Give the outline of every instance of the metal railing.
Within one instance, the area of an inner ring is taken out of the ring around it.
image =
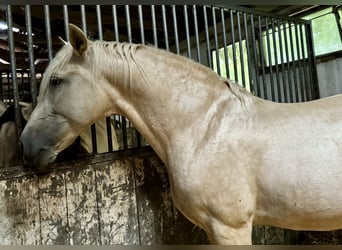
[[[12,13],[12,6],[8,5],[6,9],[6,21],[8,28],[8,41],[10,65],[10,69],[2,70],[0,98],[5,97],[13,103],[16,109],[17,134],[21,133],[19,102],[21,98],[20,89],[24,89],[29,92],[34,106],[37,100],[38,81],[36,77],[38,71],[36,59],[51,61],[58,47],[54,42],[56,37],[61,36],[68,41],[68,23],[72,22],[81,27],[90,38],[131,42],[152,45],[188,57],[213,69],[222,76],[234,80],[257,96],[279,102],[293,102],[306,101],[319,98],[316,67],[313,46],[311,25],[310,21],[252,12],[248,9],[225,6],[170,5],[146,6],[138,5],[88,6],[48,6],[24,6],[25,18],[25,25],[20,26],[26,33],[27,55],[27,67],[19,69],[17,65],[13,25],[17,25],[21,20],[14,20]],[[114,122],[119,125],[115,127],[120,141],[120,149],[125,150],[134,147],[139,147],[147,144],[138,132],[134,132],[132,124],[124,117],[114,116],[107,119],[108,145],[109,151],[113,151],[110,124]],[[36,54],[34,30],[43,29],[35,26],[39,23],[37,19],[43,20],[46,44],[42,47],[46,48],[45,58],[35,58]],[[96,127],[92,124],[93,153],[97,153]],[[18,76],[22,70],[26,72],[26,79],[20,82]],[[32,22],[32,8],[41,16],[34,16],[34,22]],[[57,32],[57,27],[64,27],[64,32]],[[52,17],[49,9],[54,8]],[[56,16],[64,17],[62,22]],[[28,83],[30,88],[24,88]]]

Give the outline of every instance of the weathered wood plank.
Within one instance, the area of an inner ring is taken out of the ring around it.
[[[162,162],[157,156],[152,154],[153,155],[139,155],[134,158],[135,174],[137,190],[137,202],[140,227],[141,244],[207,244],[208,242],[207,237],[203,230],[194,225],[189,221],[174,207],[170,193],[169,181],[166,168]]]
[[[68,208],[68,219],[70,227],[70,244],[81,245],[96,245],[100,244],[99,226],[97,205],[95,183],[95,171],[93,167],[88,165],[84,167],[80,166],[71,171],[66,171],[67,204]]]
[[[98,164],[95,166],[96,172],[96,179],[99,214],[100,216],[100,226],[101,244],[139,244],[139,231],[136,210],[136,199],[134,187],[133,167],[131,159],[128,158],[123,160],[110,161]]]
[[[40,233],[38,189],[38,178],[33,176],[29,177],[26,177],[3,180],[0,183],[0,244],[2,245],[6,244],[11,245],[33,245],[40,244]]]
[[[65,174],[64,171],[55,171],[50,173],[39,178],[39,188],[41,223],[42,245],[64,245],[70,243],[69,238],[68,218],[68,214],[66,200]]]

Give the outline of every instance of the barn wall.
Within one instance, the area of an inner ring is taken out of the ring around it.
[[[340,58],[335,58],[331,60],[321,62],[317,63],[317,67],[318,77],[319,87],[321,98],[326,97],[337,94],[341,94],[342,92],[342,57],[338,57]]]
[[[0,170],[0,244],[46,245],[63,244],[85,244],[89,245],[128,244],[208,244],[207,238],[204,231],[194,225],[184,218],[173,205],[170,195],[168,178],[166,169],[161,161],[150,148],[144,148],[128,152],[118,152],[70,162],[55,164],[43,174],[36,174],[21,167]],[[285,230],[266,227],[255,227],[253,233],[253,244],[294,244],[296,239]]]

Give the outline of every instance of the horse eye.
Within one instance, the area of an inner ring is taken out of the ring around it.
[[[60,85],[63,80],[63,79],[60,78],[56,76],[52,76],[50,79],[50,83],[52,86],[56,86]]]

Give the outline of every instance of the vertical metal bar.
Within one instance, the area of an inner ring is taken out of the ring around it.
[[[306,25],[306,32],[305,32],[307,40],[308,50],[308,56],[310,68],[310,72],[309,77],[310,75],[311,91],[312,95],[311,93],[312,100],[315,99],[319,99],[320,97],[319,89],[317,72],[316,65],[316,59],[314,51],[313,34],[312,28],[312,24],[311,23]]]
[[[236,48],[235,41],[235,32],[234,21],[234,17],[233,10],[230,10],[230,14],[231,28],[232,48],[233,56],[234,76],[234,79],[237,83],[239,81],[238,77],[237,62]]]
[[[86,16],[85,5],[81,5],[80,8],[81,13],[81,17],[82,29],[85,34],[87,34],[87,29],[86,20]]]
[[[224,52],[225,68],[226,72],[226,76],[228,79],[230,78],[229,65],[228,57],[227,44],[226,28],[225,23],[224,8],[221,8],[221,18],[222,26],[223,42],[224,42],[223,46]]]
[[[305,51],[304,37],[303,30],[304,26],[302,25],[300,25],[300,32],[302,55],[303,69],[303,73],[304,77],[303,77],[305,89],[305,101],[311,100],[310,99],[310,95],[308,89],[309,79],[308,81],[307,74],[307,63]]]
[[[125,10],[126,22],[127,32],[128,38],[128,42],[131,43],[132,41],[131,25],[130,18],[130,14],[129,5],[125,5]]]
[[[287,33],[288,27],[286,27],[286,24],[288,25],[288,23],[285,23],[283,24],[284,28],[283,30],[285,45],[286,62],[286,66],[288,78],[289,94],[289,99],[291,103],[294,102],[292,87],[291,75],[290,70],[290,62],[289,47]]]
[[[173,24],[174,26],[174,34],[175,38],[176,52],[178,54],[180,54],[179,41],[178,34],[178,30],[177,17],[176,6],[174,5],[172,5]]]
[[[143,16],[142,5],[138,5],[138,9],[139,23],[140,31],[141,39],[141,43],[144,44],[145,44],[144,28],[143,20]]]
[[[261,65],[262,75],[263,91],[264,95],[264,99],[268,99],[267,87],[266,83],[265,74],[265,68],[264,53],[263,42],[262,27],[261,16],[258,16],[258,21],[259,43],[260,57]]]
[[[208,63],[208,66],[211,68],[213,68],[211,52],[210,43],[209,33],[208,26],[208,19],[207,14],[206,5],[203,5],[203,11],[205,27],[206,44],[207,46]]]
[[[96,14],[97,18],[98,34],[98,38],[99,40],[103,40],[102,22],[101,17],[101,7],[100,5],[96,5]]]
[[[245,75],[244,65],[243,50],[242,43],[241,26],[240,17],[240,13],[238,10],[237,15],[237,25],[238,31],[239,47],[240,63],[241,75],[242,77],[241,82],[243,87],[246,88]]]
[[[216,66],[218,75],[222,76],[221,75],[220,61],[219,52],[218,40],[217,31],[216,14],[215,7],[211,7],[212,13],[213,22],[214,34],[215,49],[216,61]]]
[[[113,19],[114,31],[115,41],[119,41],[119,34],[118,27],[117,12],[116,5],[113,5],[112,7]]]
[[[275,34],[276,33],[275,28],[275,24],[274,26],[275,21],[272,17],[271,22],[272,37],[273,43],[273,51],[275,64],[276,74],[277,90],[277,97],[278,97],[277,101],[280,102],[282,101],[281,89],[280,85],[279,70],[278,59],[278,55],[277,42]],[[279,30],[279,26],[278,28],[278,32],[280,32]]]
[[[152,23],[153,34],[154,44],[155,47],[158,47],[157,29],[156,24],[155,8],[155,5],[151,5],[151,9]]]
[[[69,22],[68,9],[67,5],[63,5],[64,22],[65,35],[66,41],[69,41],[69,26],[68,28]]]
[[[294,86],[295,90],[295,94],[296,100],[294,101],[298,102],[299,101],[298,90],[297,78],[296,65],[295,60],[296,62],[294,51],[293,37],[292,32],[292,26],[290,22],[289,24],[289,31],[290,45],[292,58],[293,72]]]
[[[13,94],[15,113],[15,118],[17,133],[18,139],[21,133],[21,120],[19,102],[18,87],[17,82],[16,61],[15,50],[13,34],[12,13],[11,5],[7,5],[6,10],[7,22],[8,28],[8,32],[9,52],[11,69]]]
[[[255,80],[256,88],[253,88],[257,91],[256,92],[255,94],[260,97],[261,97],[260,83],[259,78],[259,69],[258,71],[259,65],[258,60],[257,43],[255,33],[254,20],[254,16],[252,13],[250,17],[251,19],[252,39],[254,60],[254,66]]]
[[[32,27],[31,16],[31,12],[30,5],[25,5],[25,9],[26,29],[27,33],[28,51],[28,55],[30,71],[30,88],[32,103],[33,108],[36,106],[37,102],[37,88],[36,77],[34,61],[33,42]]]
[[[286,83],[286,79],[284,63],[284,54],[283,47],[282,34],[281,30],[286,28],[283,27],[285,26],[281,27],[280,21],[279,19],[277,20],[278,34],[279,48],[280,52],[281,68],[282,75],[283,89],[283,93],[284,99],[283,99],[285,103],[288,102],[287,92]]]
[[[303,77],[302,66],[301,53],[299,41],[298,26],[297,24],[294,24],[295,34],[296,48],[297,52],[298,70],[299,75],[298,82],[300,90],[300,101],[304,101],[304,94],[305,96],[304,89],[304,82]]]
[[[251,61],[250,44],[250,40],[249,42],[250,36],[249,37],[248,27],[247,14],[245,13],[243,13],[244,26],[245,36],[245,41],[247,52],[247,64],[248,70],[247,68],[249,78],[249,82],[248,82],[251,94],[252,93],[254,93],[254,87],[252,83],[252,78],[251,65]]]
[[[162,9],[163,25],[164,31],[165,47],[168,52],[169,50],[169,44],[168,31],[167,26],[166,11],[165,5],[162,5]]]
[[[46,35],[48,51],[48,57],[49,61],[51,61],[53,57],[52,41],[51,36],[50,16],[49,5],[44,5],[44,11],[45,21]]]
[[[201,52],[200,48],[199,37],[198,25],[197,14],[196,5],[193,5],[193,15],[194,21],[195,35],[196,45],[197,61],[198,62],[200,63],[201,61],[201,57],[200,52]]]
[[[185,24],[186,40],[187,48],[188,58],[192,59],[191,52],[190,39],[189,30],[188,15],[187,6],[185,5],[184,4],[183,8]]]
[[[268,17],[265,17],[265,26],[266,38],[267,50],[269,65],[270,83],[271,91],[271,95],[272,101],[275,101],[275,93],[274,89],[273,74],[273,69],[271,53],[271,47],[269,33],[268,21]]]

